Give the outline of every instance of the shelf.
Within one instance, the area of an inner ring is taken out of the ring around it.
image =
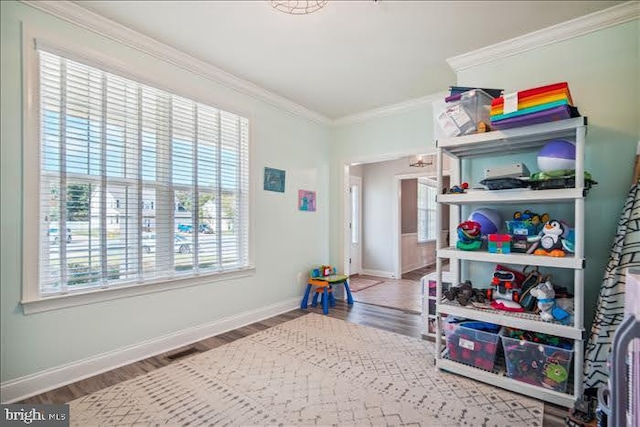
[[[447,350],[441,351],[440,340],[436,340],[436,366],[441,369],[478,380],[499,387],[571,408],[579,397],[582,383],[584,340],[583,319],[585,259],[584,254],[584,239],[576,239],[576,254],[568,254],[564,257],[552,257],[521,253],[502,254],[490,253],[486,250],[472,251],[459,250],[455,246],[443,248],[442,236],[438,237],[437,244],[437,259],[436,270],[439,275],[442,271],[442,259],[450,259],[459,273],[463,267],[461,261],[524,265],[567,269],[574,270],[575,322],[571,325],[543,321],[538,314],[483,309],[470,306],[462,306],[456,301],[436,301],[436,326],[438,330],[443,317],[453,316],[572,339],[575,353],[570,381],[568,393],[557,392],[538,385],[532,385],[508,377],[504,371],[504,359],[496,361],[496,370],[490,372],[450,360],[447,355]],[[587,129],[587,117],[579,117],[570,119],[517,128],[444,139],[436,141],[438,160],[437,170],[442,168],[444,153],[456,158],[462,176],[462,160],[483,156],[487,158],[518,153],[532,154],[552,139],[565,139],[576,142],[576,174],[581,178],[584,170],[585,138]],[[466,206],[473,205],[526,205],[542,203],[561,203],[574,206],[575,235],[582,237],[584,233],[584,201],[587,192],[579,178],[578,187],[545,190],[521,189],[493,190],[470,189],[464,194],[437,194],[437,225],[444,222],[442,205]],[[458,222],[464,221],[460,209],[456,209]],[[428,312],[427,316],[432,323],[432,313]],[[442,186],[442,177],[438,176],[438,183]],[[442,292],[443,283],[436,283]]]
[[[440,358],[436,360],[436,366],[441,369],[454,373],[466,376],[470,378],[522,394],[562,406],[569,408],[574,406],[577,397],[571,394],[563,393],[547,389],[526,383],[507,377],[504,372],[492,372],[486,371],[459,363],[445,358]]]
[[[440,203],[455,205],[471,204],[475,203],[488,204],[516,204],[524,202],[534,203],[555,202],[565,202],[574,200],[584,198],[584,189],[580,188],[568,188],[564,189],[537,190],[527,189],[503,190],[474,190],[467,193],[459,194],[444,194],[436,196],[436,201]]]
[[[563,325],[557,322],[543,322],[538,314],[530,313],[521,313],[493,310],[481,309],[469,306],[462,306],[455,301],[443,301],[438,306],[437,313],[444,314],[477,320],[514,328],[553,335],[578,340],[582,340],[582,330],[568,325]]]
[[[438,258],[458,259],[463,260],[525,265],[574,269],[584,269],[585,260],[581,258],[577,258],[573,256],[557,257],[543,256],[515,253],[505,254],[490,253],[486,251],[469,251],[459,250],[453,247],[449,247],[436,250]]]
[[[436,147],[441,148],[447,153],[456,157],[470,157],[500,153],[504,154],[529,150],[540,147],[550,140],[561,138],[576,139],[576,128],[586,126],[588,117],[579,117],[570,119],[511,129],[442,139],[436,141]]]

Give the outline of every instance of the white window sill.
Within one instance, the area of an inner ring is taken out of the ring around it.
[[[54,310],[118,299],[125,298],[206,284],[207,283],[230,280],[252,276],[255,272],[255,267],[251,266],[243,269],[220,273],[209,273],[194,277],[182,278],[175,278],[171,280],[145,284],[124,285],[111,288],[93,289],[48,297],[43,297],[39,299],[23,300],[21,304],[23,308],[23,313],[27,315]]]

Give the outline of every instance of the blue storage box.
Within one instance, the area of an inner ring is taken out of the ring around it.
[[[499,345],[499,336],[500,326],[483,322],[470,322],[454,323],[444,322],[444,329],[447,340],[447,346],[449,358],[455,361],[489,371],[493,370]]]

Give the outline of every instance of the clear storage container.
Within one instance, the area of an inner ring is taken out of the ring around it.
[[[449,359],[465,364],[489,371],[493,370],[499,345],[499,326],[482,322],[447,323],[443,321],[447,344]]]
[[[489,127],[490,121],[490,114],[492,97],[480,89],[475,89],[462,93],[459,100],[447,103],[443,103],[437,102],[433,104],[434,110],[434,121],[436,125],[436,137],[451,137],[465,135],[475,133],[478,129],[480,121]]]
[[[544,387],[556,391],[565,392],[569,377],[573,352],[573,343],[570,350],[552,345],[517,339],[505,336],[506,331],[504,327],[500,332],[507,370],[507,375],[512,378],[526,383]]]

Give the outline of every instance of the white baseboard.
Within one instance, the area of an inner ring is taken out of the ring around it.
[[[388,278],[396,278],[395,273],[386,271],[377,270],[363,269],[362,274],[365,275],[375,276],[379,277]]]
[[[143,359],[194,343],[203,339],[236,329],[261,320],[296,309],[300,306],[300,298],[293,298],[288,300],[231,316],[208,323],[156,338],[134,345],[115,350],[92,357],[49,369],[5,382],[0,385],[0,402],[5,403],[11,403],[73,383],[81,380]]]

